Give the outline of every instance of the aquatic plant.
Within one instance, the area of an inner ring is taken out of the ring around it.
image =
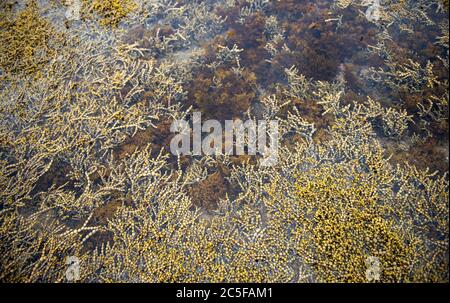
[[[25,9],[16,14],[11,11],[6,11],[2,17],[0,23],[0,68],[3,74],[2,79],[12,74],[32,74],[36,72],[56,55],[58,50],[55,48],[53,43],[60,43],[62,38],[60,33],[55,30],[51,23],[40,15],[38,6],[35,1],[30,1]]]
[[[83,0],[83,4],[85,5],[87,11],[91,11],[99,15],[101,19],[100,23],[105,26],[115,26],[125,17],[130,13],[137,9],[137,4],[132,0],[92,0],[94,1],[87,0]]]
[[[0,3],[0,282],[291,282],[448,282],[449,213],[448,142],[448,20],[439,1],[331,1],[313,2],[289,0],[275,1],[83,1],[79,20],[66,14],[71,1]],[[169,154],[171,121],[189,118],[193,109],[201,111],[204,117],[220,119],[278,120],[280,141],[276,166],[261,166],[261,156],[178,156]],[[67,274],[74,257],[80,267],[78,280]],[[377,273],[369,265],[378,259]]]

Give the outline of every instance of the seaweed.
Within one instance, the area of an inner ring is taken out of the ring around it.
[[[297,0],[197,1],[85,1],[73,12],[75,1],[42,1],[0,2],[0,282],[308,282],[448,282],[449,209],[448,142],[448,1],[301,1]],[[201,112],[203,119],[266,121],[278,122],[277,162],[266,167],[262,155],[228,155],[223,151],[213,155],[175,155],[170,152],[172,122],[182,119],[191,125],[194,111]],[[73,276],[67,264],[75,259],[80,267],[79,277]]]

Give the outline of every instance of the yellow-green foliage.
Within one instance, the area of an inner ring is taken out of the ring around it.
[[[382,282],[398,282],[407,280],[410,268],[414,261],[414,243],[407,244],[406,235],[395,225],[394,206],[385,204],[381,195],[379,180],[374,176],[366,173],[349,171],[353,165],[337,165],[333,167],[324,167],[311,172],[314,176],[311,180],[304,175],[299,174],[297,182],[297,198],[300,205],[305,205],[305,215],[301,218],[299,223],[304,227],[305,236],[299,242],[298,249],[310,258],[320,278],[328,282],[362,282],[367,281],[365,273],[367,269],[366,261],[369,256],[379,257],[382,265]]]
[[[136,3],[132,0],[93,0],[91,1],[87,0],[83,1],[89,6],[91,10],[98,14],[101,18],[100,23],[105,26],[115,26],[126,16],[137,8]]]
[[[313,169],[297,172],[294,185],[277,176],[266,188],[268,195],[265,201],[269,214],[269,234],[273,234],[291,243],[292,248],[309,274],[303,281],[346,282],[369,282],[367,272],[369,268],[367,263],[370,258],[377,257],[380,263],[379,282],[412,282],[416,281],[441,282],[448,281],[448,274],[446,270],[448,249],[448,185],[447,176],[440,178],[433,178],[425,173],[409,167],[394,169],[386,161],[380,152],[366,154],[364,160],[335,163],[321,164],[312,159]],[[305,162],[312,161],[305,155]]]
[[[74,255],[81,256],[81,244],[79,235],[75,234],[66,234],[64,241],[61,241],[61,236],[59,235],[64,227],[53,218],[49,217],[48,214],[36,215],[30,218],[24,218],[18,211],[12,210],[5,210],[0,217],[1,230],[0,228],[0,240],[2,244],[0,247],[0,261],[1,265],[0,278],[1,281],[17,282],[41,282],[45,281],[64,282],[66,278],[65,272],[60,270],[62,267],[66,267],[66,260],[67,256]],[[80,262],[85,258],[81,257]]]
[[[35,1],[30,1],[25,9],[14,15],[10,12],[6,13],[0,20],[0,67],[7,73],[33,73],[51,58],[56,52],[50,44],[51,40],[56,38],[58,34],[47,20],[41,17]]]
[[[375,100],[349,93],[345,81],[312,81],[294,67],[286,70],[288,85],[273,82],[274,92],[256,78],[258,71],[248,68],[248,45],[233,68],[225,68],[227,53],[241,53],[241,44],[212,57],[204,78],[193,77],[193,69],[206,63],[202,55],[177,60],[174,51],[195,44],[219,30],[219,19],[210,6],[212,2],[143,1],[146,13],[169,24],[184,24],[168,36],[158,29],[145,33],[152,36],[146,48],[139,44],[143,34],[128,44],[122,31],[112,31],[93,22],[79,22],[64,29],[64,43],[52,40],[55,33],[47,20],[41,18],[35,1],[15,15],[12,10],[1,13],[0,63],[7,80],[0,83],[0,282],[66,282],[67,257],[80,258],[80,282],[417,282],[448,282],[449,190],[448,170],[435,173],[390,159],[386,146],[391,141],[408,141],[418,119],[448,122],[448,96],[434,88],[448,88],[448,78],[436,73],[439,66],[448,69],[448,56],[430,64],[416,60],[390,65],[375,73],[392,79],[390,89],[421,93],[430,88],[430,105],[420,107],[420,117],[399,105],[394,108],[381,96]],[[243,113],[251,120],[277,120],[279,124],[278,162],[272,166],[259,165],[258,155],[243,161],[224,155],[176,158],[164,150],[156,150],[160,145],[149,131],[165,122],[188,117],[189,86],[194,87],[205,109],[218,100],[224,111],[232,107],[230,100],[241,104],[232,116]],[[84,1],[83,13],[98,13],[104,25],[115,25],[133,10],[132,0]],[[201,199],[220,186],[226,193],[217,196],[211,209],[197,208]],[[319,117],[330,121],[326,128],[308,119],[306,103],[314,103]],[[371,281],[367,274],[370,258],[379,258],[380,275]],[[445,47],[448,36],[443,27],[436,47]],[[24,78],[22,72],[29,73],[38,70],[44,76]],[[220,173],[220,185],[206,184]],[[251,7],[241,13],[242,21],[251,13]],[[279,55],[288,56],[290,44]],[[339,1],[344,8],[354,1]],[[326,134],[317,139],[318,130]],[[265,17],[261,8],[258,19]]]

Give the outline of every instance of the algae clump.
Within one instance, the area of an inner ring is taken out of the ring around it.
[[[97,13],[101,18],[100,23],[105,26],[116,26],[126,16],[137,8],[136,3],[132,0],[93,0],[91,6],[91,10]]]
[[[35,72],[56,53],[55,49],[51,47],[51,42],[53,38],[58,36],[58,34],[47,20],[41,17],[37,5],[35,1],[31,1],[24,9],[15,15],[9,11],[5,13],[0,23],[0,69],[7,74],[15,74],[20,73],[31,74]]]

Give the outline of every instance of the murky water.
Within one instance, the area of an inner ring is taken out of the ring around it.
[[[442,116],[448,112],[448,15],[438,1],[425,8],[412,6],[415,10],[409,11],[383,1],[363,1],[362,5],[344,5],[348,1],[264,1],[177,1],[122,1],[123,6],[115,10],[96,1],[54,1],[38,0],[36,14],[48,22],[49,30],[25,46],[28,50],[13,58],[2,57],[0,68],[2,99],[2,141],[0,159],[12,167],[23,161],[43,161],[41,168],[23,168],[30,176],[12,168],[12,175],[28,186],[23,194],[5,195],[29,203],[19,212],[25,216],[42,211],[58,196],[63,197],[67,208],[50,208],[49,217],[61,221],[66,228],[82,228],[86,218],[93,225],[106,226],[121,205],[136,205],[131,197],[137,189],[130,185],[116,185],[114,176],[132,174],[137,171],[129,157],[150,144],[152,150],[147,156],[156,159],[162,150],[168,154],[163,171],[195,172],[201,180],[185,187],[194,207],[199,207],[205,220],[210,219],[223,199],[237,199],[244,194],[241,184],[234,183],[232,165],[258,164],[257,156],[232,156],[227,164],[210,164],[206,157],[184,156],[179,158],[168,153],[173,135],[169,128],[175,118],[189,118],[192,111],[201,112],[204,118],[221,121],[265,116],[267,108],[265,98],[274,96],[296,110],[306,122],[314,124],[313,143],[330,142],[330,133],[340,116],[329,112],[324,104],[317,100],[322,83],[331,83],[340,89],[341,105],[369,107],[367,100],[374,100],[381,105],[371,121],[374,133],[391,165],[413,165],[422,171],[429,169],[439,177],[447,174],[449,163],[448,118]],[[5,1],[0,10],[13,21],[2,29],[2,34],[14,35],[20,30],[30,30],[13,17],[26,10],[28,1]],[[110,230],[96,234],[85,242],[84,251],[91,251],[112,240]],[[304,87],[294,92],[288,73],[295,68],[296,74],[304,76]],[[21,62],[28,54],[37,61],[31,72],[23,72]],[[280,145],[290,147],[303,140],[300,136],[285,136]],[[277,114],[278,120],[290,122],[289,110],[283,107]],[[69,201],[89,200],[86,205],[72,207]],[[95,203],[87,193],[103,187],[95,195]],[[75,129],[69,136],[64,124]],[[13,144],[6,143],[10,138],[17,141]],[[35,132],[35,127],[42,127],[42,131]],[[45,174],[37,171],[45,167]]]

